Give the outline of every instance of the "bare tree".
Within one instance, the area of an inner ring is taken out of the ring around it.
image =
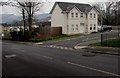
[[[21,9],[21,12],[24,11],[24,13],[22,13],[23,14],[23,17],[24,15],[27,15],[27,19],[28,19],[28,26],[29,26],[29,37],[31,37],[31,32],[32,32],[32,22],[33,20],[32,19],[33,19],[33,15],[40,10],[41,7],[43,6],[43,2],[40,0],[38,2],[37,0],[24,0],[24,1],[21,1],[21,0],[8,0],[7,2],[0,2],[0,4],[2,7],[3,5],[7,5],[7,6],[13,6],[13,7],[16,7]],[[22,19],[25,20],[25,19]],[[26,13],[24,14],[24,13]],[[24,17],[23,18],[24,18]]]
[[[120,13],[118,9],[118,6],[120,6],[120,4],[117,4],[120,3],[120,1],[109,1],[109,2],[100,2],[100,3],[95,3],[93,5],[98,11],[102,15],[102,19],[104,20],[102,22],[103,22],[103,24],[106,24],[106,25],[115,25],[116,24],[117,25],[118,23],[116,22],[116,20],[119,15],[119,13]],[[101,20],[99,16],[99,21]],[[119,12],[119,13],[118,12]]]

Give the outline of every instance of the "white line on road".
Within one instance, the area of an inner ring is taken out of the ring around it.
[[[10,54],[12,55],[5,55],[6,58],[10,58],[15,57],[17,56],[14,54]]]
[[[115,76],[120,77],[120,75],[118,74],[113,73],[105,71],[98,69],[86,66],[74,63],[70,62],[66,62],[69,64],[77,66],[88,69],[100,72],[111,75]]]
[[[48,56],[42,55],[40,56],[48,59],[53,59],[53,58]]]

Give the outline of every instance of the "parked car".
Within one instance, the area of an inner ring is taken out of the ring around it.
[[[100,27],[102,26],[98,26],[98,31],[111,31],[113,29],[111,28],[113,27],[109,26],[103,25],[105,26]]]

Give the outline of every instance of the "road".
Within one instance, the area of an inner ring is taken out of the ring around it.
[[[100,33],[89,34],[81,36],[74,37],[61,39],[55,40],[44,42],[43,41],[44,45],[49,46],[49,45],[60,46],[71,48],[73,48],[73,47],[78,45],[81,46],[87,46],[92,43],[99,42],[101,41],[101,34],[108,34],[109,35],[108,38],[111,38],[118,37],[118,31],[114,30],[110,31],[108,31]]]
[[[111,56],[103,55],[88,53],[84,52],[84,50],[79,52],[75,50],[64,50],[52,48],[43,47],[35,45],[28,44],[24,44],[9,42],[4,41],[2,44],[3,50],[2,50],[3,70],[3,76],[113,76],[120,77],[120,73],[118,71],[118,62],[120,57],[116,56]]]

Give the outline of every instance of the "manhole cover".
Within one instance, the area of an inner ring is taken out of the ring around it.
[[[85,54],[81,56],[89,57],[93,57],[97,55],[89,54]]]

